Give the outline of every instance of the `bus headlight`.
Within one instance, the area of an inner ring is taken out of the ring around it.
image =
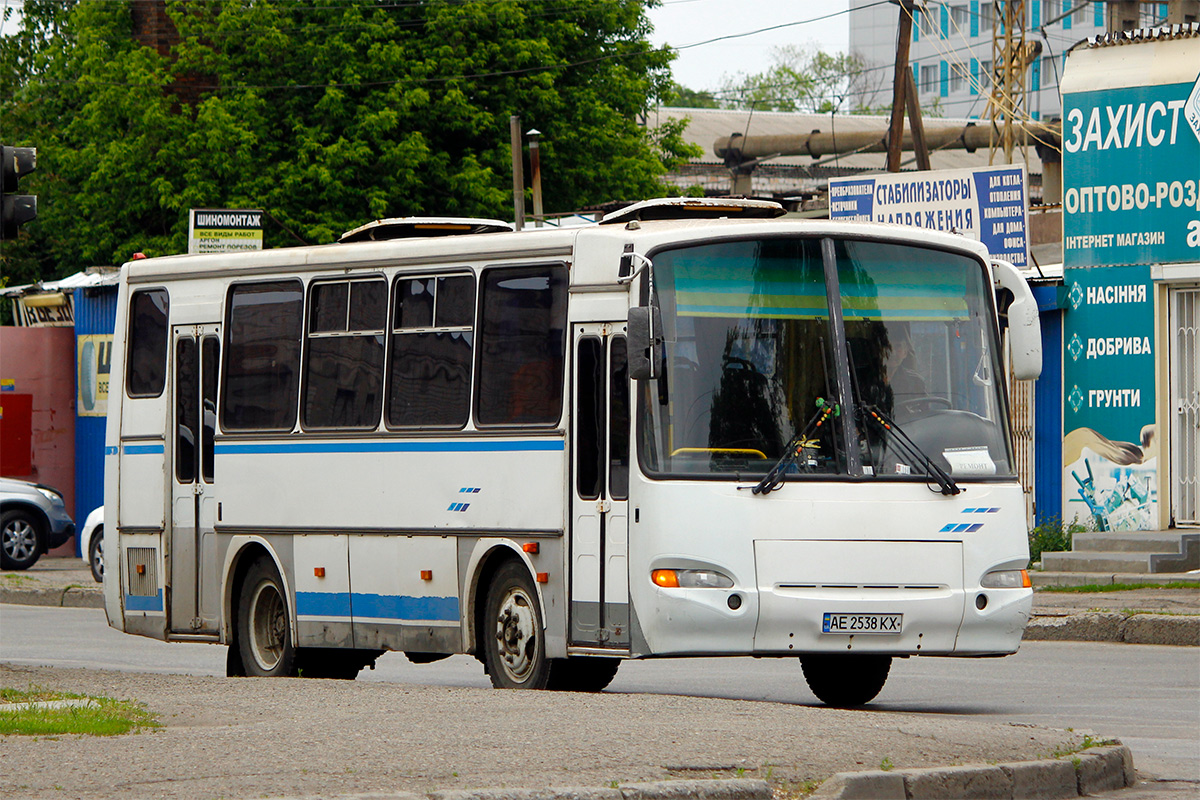
[[[651,572],[652,581],[658,586],[665,588],[730,588],[734,585],[732,579],[722,573],[713,570],[693,569],[658,569]]]
[[[1032,585],[1027,570],[997,570],[985,574],[981,581],[981,586],[985,588],[1031,588]]]

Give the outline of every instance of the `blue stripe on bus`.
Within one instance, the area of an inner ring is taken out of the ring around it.
[[[157,454],[164,454],[164,445],[160,444],[140,445],[127,445],[124,446],[124,451],[126,455]]]
[[[155,596],[138,596],[125,594],[124,598],[126,611],[152,611],[163,612],[163,594],[160,588]]]
[[[353,598],[354,619],[366,618],[456,622],[460,621],[459,601],[457,597],[427,597],[397,596],[354,593]]]
[[[321,592],[298,592],[296,598],[297,616],[350,618],[352,604],[354,620],[377,619],[390,619],[420,621],[460,621],[459,601],[457,597],[425,597],[399,596],[359,593]]]
[[[296,592],[296,612],[298,616],[350,617],[350,594],[339,592]]]
[[[503,441],[453,441],[431,442],[399,441],[352,442],[298,442],[251,444],[216,444],[215,451],[220,454],[291,454],[304,453],[321,454],[344,453],[382,453],[473,452],[502,452],[563,451],[566,443],[561,439],[547,440]]]

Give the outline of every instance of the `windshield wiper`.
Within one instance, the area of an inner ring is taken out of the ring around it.
[[[937,482],[943,495],[957,495],[963,491],[956,483],[951,476],[938,466],[901,428],[896,422],[874,405],[859,406],[867,416],[884,430],[892,433],[898,450],[924,468],[927,475]]]
[[[800,455],[809,441],[810,435],[815,434],[829,416],[840,416],[840,406],[835,403],[830,403],[819,397],[815,401],[818,410],[800,432],[796,433],[785,446],[783,454],[766,474],[761,481],[752,488],[752,493],[766,495],[783,485],[783,476]]]

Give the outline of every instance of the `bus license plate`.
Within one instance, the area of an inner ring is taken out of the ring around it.
[[[890,634],[897,635],[901,633],[903,614],[866,613],[831,613],[827,612],[823,614],[822,632],[826,634]]]

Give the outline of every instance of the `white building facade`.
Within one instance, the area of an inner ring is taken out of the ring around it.
[[[930,0],[915,11],[909,59],[922,108],[942,116],[957,118],[986,118],[988,95],[991,89],[993,30],[1002,0]],[[1041,54],[1031,62],[1026,78],[1025,108],[1031,119],[1042,120],[1060,116],[1062,107],[1059,86],[1064,55],[1076,42],[1106,31],[1107,3],[1069,0],[1026,0],[1026,43],[1041,43]],[[851,0],[849,51],[863,58],[867,69],[885,71],[890,75],[894,67],[900,8],[893,4],[877,4],[870,0]],[[1142,25],[1151,26],[1166,22],[1168,3],[1141,3]]]

